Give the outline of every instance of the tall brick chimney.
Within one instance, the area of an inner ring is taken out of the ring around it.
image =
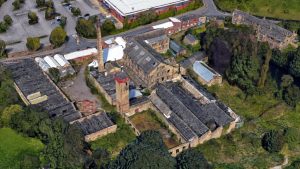
[[[103,54],[102,43],[101,30],[100,23],[98,20],[97,25],[97,48],[98,52],[97,56],[98,66],[98,71],[100,72],[104,72],[105,70],[104,65]]]
[[[125,73],[123,72],[121,72],[117,74],[115,78],[116,88],[116,103],[117,111],[121,113],[127,113],[129,110],[130,109],[129,104],[129,79]]]

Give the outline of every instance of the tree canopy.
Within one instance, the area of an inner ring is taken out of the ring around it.
[[[206,159],[204,157],[202,153],[195,149],[189,149],[185,151],[184,151],[176,157],[177,163],[177,169],[210,169],[212,168],[208,163]]]
[[[95,38],[96,36],[96,28],[92,21],[91,20],[87,20],[82,18],[79,18],[77,21],[76,28],[76,32],[81,36],[87,38]]]
[[[108,168],[131,169],[141,169],[139,168],[148,169],[158,169],[162,168],[167,169],[174,169],[176,165],[175,159],[171,157],[166,147],[163,142],[161,135],[156,131],[147,131],[138,136],[136,140],[123,149],[115,161],[112,162]]]
[[[59,47],[63,45],[66,39],[67,35],[63,28],[59,26],[54,29],[52,31],[50,35],[50,42],[53,46],[54,44],[54,47]]]
[[[274,130],[271,130],[263,135],[262,142],[262,147],[267,151],[271,153],[278,152],[283,148],[284,142],[284,137],[283,132]]]
[[[41,45],[40,43],[40,39],[37,37],[28,37],[27,40],[26,46],[29,50],[34,51],[38,50],[39,49]]]

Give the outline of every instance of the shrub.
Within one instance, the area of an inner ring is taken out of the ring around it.
[[[29,11],[28,16],[28,23],[31,25],[38,23],[39,18],[38,17],[35,12],[33,12]]]
[[[27,40],[26,46],[29,50],[34,51],[38,50],[39,49],[41,45],[40,43],[40,39],[37,37],[28,37]]]
[[[6,24],[10,26],[11,26],[13,22],[12,18],[8,15],[5,15],[3,19]]]
[[[52,31],[50,35],[50,39],[49,39],[51,44],[55,46],[53,47],[59,47],[64,44],[64,43],[66,39],[67,35],[63,28],[59,26],[57,27]]]
[[[265,133],[262,139],[262,147],[267,151],[271,153],[282,151],[281,150],[284,144],[284,140],[283,133],[280,131],[271,130],[270,132]]]

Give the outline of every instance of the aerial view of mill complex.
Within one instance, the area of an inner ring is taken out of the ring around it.
[[[0,169],[300,169],[300,0],[0,0]]]

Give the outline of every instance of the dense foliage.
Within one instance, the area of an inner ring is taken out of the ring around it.
[[[265,133],[262,139],[262,147],[267,151],[271,153],[278,152],[281,150],[284,144],[284,140],[283,133],[280,131],[276,131],[272,130],[272,131]]]
[[[36,13],[31,11],[29,11],[28,14],[28,23],[31,25],[38,23],[39,19]]]
[[[72,14],[75,16],[80,16],[81,15],[81,11],[80,8],[73,7],[71,10]]]
[[[167,150],[166,146],[164,144],[159,132],[153,131],[147,131],[138,136],[136,140],[131,144],[130,144],[122,150],[119,156],[110,164],[109,168],[132,169],[137,169],[141,168],[148,169],[157,169],[161,168],[168,169],[174,169],[176,162],[170,155]]]
[[[180,154],[176,157],[177,163],[177,169],[210,169],[212,168],[205,158],[204,158],[203,154],[195,149],[190,149],[192,150],[185,151]]]
[[[40,38],[36,37],[28,37],[27,40],[26,46],[29,50],[34,51],[38,50],[39,49],[41,45],[40,42]]]
[[[0,22],[0,33],[6,32],[9,28],[11,26],[12,26],[13,21],[11,17],[9,15],[5,15],[3,18],[3,21]]]
[[[63,45],[66,39],[67,35],[65,31],[62,27],[59,26],[54,29],[52,31],[50,35],[50,39],[49,40],[52,45],[54,45],[54,47],[59,47]]]
[[[5,41],[4,41],[0,39],[0,58],[6,57],[6,45]]]
[[[96,36],[96,28],[92,21],[90,20],[88,20],[81,18],[80,17],[77,21],[76,28],[77,33],[81,36],[87,38],[95,38]]]

